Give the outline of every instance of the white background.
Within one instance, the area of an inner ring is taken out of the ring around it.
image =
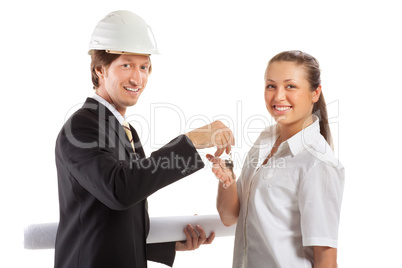
[[[54,155],[55,139],[67,116],[93,94],[89,69],[90,57],[86,54],[89,40],[96,23],[112,10],[126,9],[141,15],[152,27],[162,55],[152,57],[153,69],[147,88],[139,103],[128,111],[133,125],[140,131],[147,155],[181,133],[221,118],[231,118],[234,122],[231,126],[236,136],[237,145],[234,149],[238,157],[235,164],[238,175],[245,155],[260,130],[272,121],[264,106],[263,93],[263,76],[267,60],[283,50],[299,49],[314,55],[321,64],[323,89],[327,102],[338,157],[347,170],[340,229],[338,261],[340,267],[395,267],[400,264],[402,217],[398,217],[401,211],[400,168],[397,153],[402,149],[397,128],[401,120],[399,107],[402,71],[401,18],[397,1],[218,1],[171,1],[156,0],[140,1],[25,1],[10,1],[6,6],[2,6],[0,19],[1,35],[1,142],[2,146],[0,202],[2,218],[0,232],[0,267],[52,267],[54,250],[40,250],[32,251],[23,249],[23,230],[27,224],[58,221],[58,206],[57,183]],[[159,191],[149,199],[150,216],[168,216],[216,213],[215,204],[217,182],[208,167],[187,178]],[[195,252],[178,252],[174,267],[231,267],[233,242],[231,238],[216,238],[212,245],[204,246]],[[164,267],[150,263],[149,267]]]

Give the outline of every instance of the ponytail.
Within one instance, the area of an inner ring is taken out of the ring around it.
[[[312,113],[318,117],[319,118],[320,132],[327,142],[331,147],[333,150],[333,142],[331,132],[329,126],[327,110],[325,101],[324,96],[321,91],[321,93],[319,99],[316,103],[314,103],[313,109]]]

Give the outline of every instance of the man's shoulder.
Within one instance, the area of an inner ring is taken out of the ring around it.
[[[83,129],[87,128],[96,127],[99,123],[99,103],[95,100],[88,98],[81,108],[74,112],[65,122],[62,130],[66,130],[66,128],[71,130],[78,129]]]
[[[99,113],[99,103],[92,99],[92,101],[88,98],[81,108],[74,112],[65,122],[57,138],[56,143],[57,148],[66,148],[66,146],[73,145],[77,147],[84,148],[83,144],[90,144],[95,138],[99,136],[100,126],[101,125]]]
[[[70,123],[71,124],[78,124],[81,122],[85,124],[86,122],[89,124],[92,122],[96,123],[99,119],[98,114],[98,107],[93,105],[94,104],[89,104],[85,103],[82,107],[72,114],[68,120],[67,119],[66,124]]]
[[[108,118],[112,115],[108,108],[101,104],[96,100],[91,98],[87,98],[82,107],[77,110],[69,119],[70,120],[93,120],[98,121],[103,118],[103,119]]]

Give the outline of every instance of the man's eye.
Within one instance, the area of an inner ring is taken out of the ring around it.
[[[130,68],[130,65],[128,64],[123,64],[122,66],[125,68]]]

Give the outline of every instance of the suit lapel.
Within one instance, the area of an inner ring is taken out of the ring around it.
[[[100,103],[96,100],[88,97],[83,107],[84,108],[88,109],[98,117],[99,125],[99,130],[104,129],[105,134],[103,138],[99,137],[99,146],[106,144],[105,139],[109,139],[109,145],[117,147],[120,151],[123,147],[126,152],[129,155],[133,154],[134,152],[123,127],[117,119],[113,114],[107,107]],[[133,136],[135,149],[140,159],[146,156],[144,152],[137,133],[134,128],[130,125]],[[119,158],[121,159],[125,158],[125,155],[119,152]],[[113,140],[113,136],[118,137]],[[115,144],[111,144],[112,141]]]

